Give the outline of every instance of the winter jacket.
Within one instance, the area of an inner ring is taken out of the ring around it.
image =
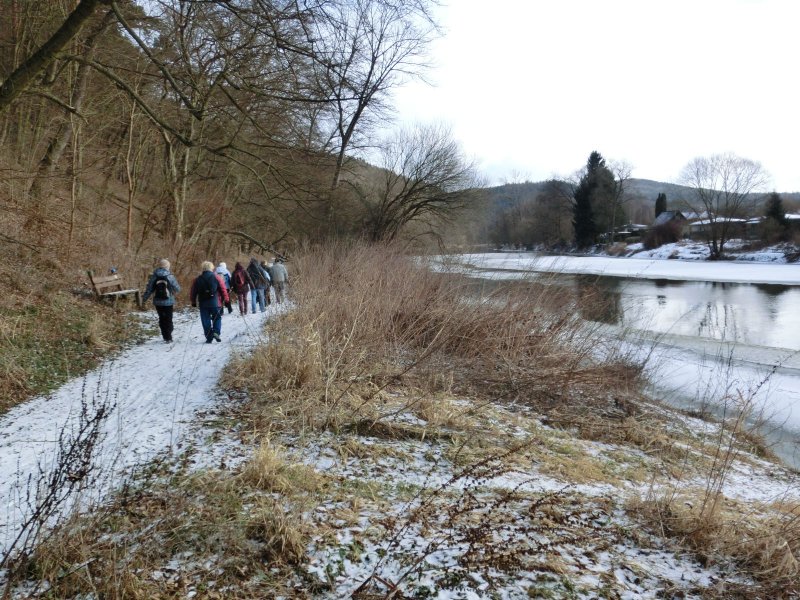
[[[231,281],[234,291],[239,295],[248,293],[251,288],[255,288],[253,282],[247,270],[246,270],[240,265],[234,272],[232,276]],[[241,271],[243,273],[244,279],[244,286],[238,286],[235,284],[236,278],[236,274]]]
[[[275,283],[284,283],[288,282],[288,273],[283,263],[277,262],[272,265],[273,281]]]
[[[231,273],[223,263],[216,267],[215,273],[223,278],[226,287],[229,292],[231,288]]]
[[[195,279],[192,285],[190,293],[190,299],[192,306],[198,305],[203,308],[219,308],[229,303],[230,298],[223,278],[217,274],[210,271],[205,271]],[[202,299],[198,298],[197,289],[198,280],[202,278],[210,280],[213,290],[214,282],[216,282],[216,293],[211,299]]]
[[[269,276],[263,268],[258,263],[255,259],[251,259],[247,269],[247,271],[256,289],[264,289],[268,288],[270,284],[270,280]]]
[[[181,289],[175,277],[165,268],[159,266],[151,275],[148,281],[142,300],[143,303],[147,301],[150,296],[154,294],[156,281],[160,278],[166,277],[169,291],[169,298],[161,300],[153,297],[153,304],[156,306],[173,306],[175,303],[175,296]]]

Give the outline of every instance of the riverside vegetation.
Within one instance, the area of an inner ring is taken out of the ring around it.
[[[799,593],[800,509],[796,493],[756,501],[731,493],[739,482],[768,481],[789,489],[797,475],[769,461],[768,451],[746,428],[747,395],[733,398],[740,410],[729,420],[713,424],[666,408],[642,396],[641,369],[578,318],[571,300],[548,286],[501,288],[479,294],[457,277],[434,273],[392,249],[353,244],[306,250],[293,263],[293,311],[268,324],[265,344],[233,361],[219,385],[227,399],[208,420],[209,436],[180,455],[148,466],[110,502],[87,514],[75,515],[11,567],[7,589],[48,598],[210,598],[319,597],[394,598],[458,597],[470,590],[482,597],[581,598],[636,596],[727,598],[788,598]]]

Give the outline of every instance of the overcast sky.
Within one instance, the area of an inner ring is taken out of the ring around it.
[[[800,0],[491,0],[451,0],[438,12],[445,36],[433,45],[433,67],[427,76],[434,86],[411,82],[395,94],[401,122],[440,120],[449,123],[468,156],[476,158],[490,184],[519,179],[541,180],[556,175],[567,175],[584,165],[591,150],[598,150],[608,159],[626,160],[634,166],[633,177],[674,182],[683,166],[694,157],[729,151],[760,162],[772,177],[772,186],[779,191],[800,191],[800,49],[796,32],[800,22]]]

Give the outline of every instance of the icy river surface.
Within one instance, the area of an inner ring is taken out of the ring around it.
[[[793,466],[800,468],[800,265],[719,263],[599,257],[538,257],[529,253],[465,254],[456,261],[465,267],[464,274],[486,280],[532,279],[569,288],[577,299],[578,310],[585,320],[602,324],[606,330],[621,336],[642,357],[646,356],[654,396],[682,407],[722,412],[730,409],[729,403],[751,398],[757,414],[768,422],[763,431],[774,444],[775,452]]]

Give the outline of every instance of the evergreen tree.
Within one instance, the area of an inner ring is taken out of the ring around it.
[[[592,153],[596,155],[594,162],[590,156],[589,164],[593,166],[590,172],[594,184],[591,195],[591,203],[595,226],[597,233],[610,233],[614,225],[625,221],[625,214],[621,203],[616,202],[617,189],[614,174],[606,165],[605,159],[598,153]]]
[[[777,192],[772,192],[768,197],[766,204],[765,215],[768,218],[774,219],[777,223],[783,227],[786,227],[787,221],[781,196]]]
[[[593,203],[601,182],[600,176],[603,172],[608,170],[605,166],[605,161],[598,151],[593,151],[588,158],[586,172],[582,177],[573,195],[575,201],[573,209],[573,226],[575,234],[575,243],[580,248],[584,248],[593,244],[597,233],[597,229],[594,216]]]
[[[765,208],[765,219],[762,221],[760,229],[761,239],[768,243],[774,243],[787,240],[788,234],[788,220],[786,219],[785,212],[781,196],[774,191],[768,196]]]
[[[662,192],[663,193],[659,193],[655,202],[655,215],[656,219],[663,211],[664,213],[667,209],[667,199],[666,194]]]
[[[591,203],[591,183],[584,177],[577,187],[574,193],[573,220],[573,225],[576,245],[580,248],[584,248],[593,244],[595,239],[596,231]]]

